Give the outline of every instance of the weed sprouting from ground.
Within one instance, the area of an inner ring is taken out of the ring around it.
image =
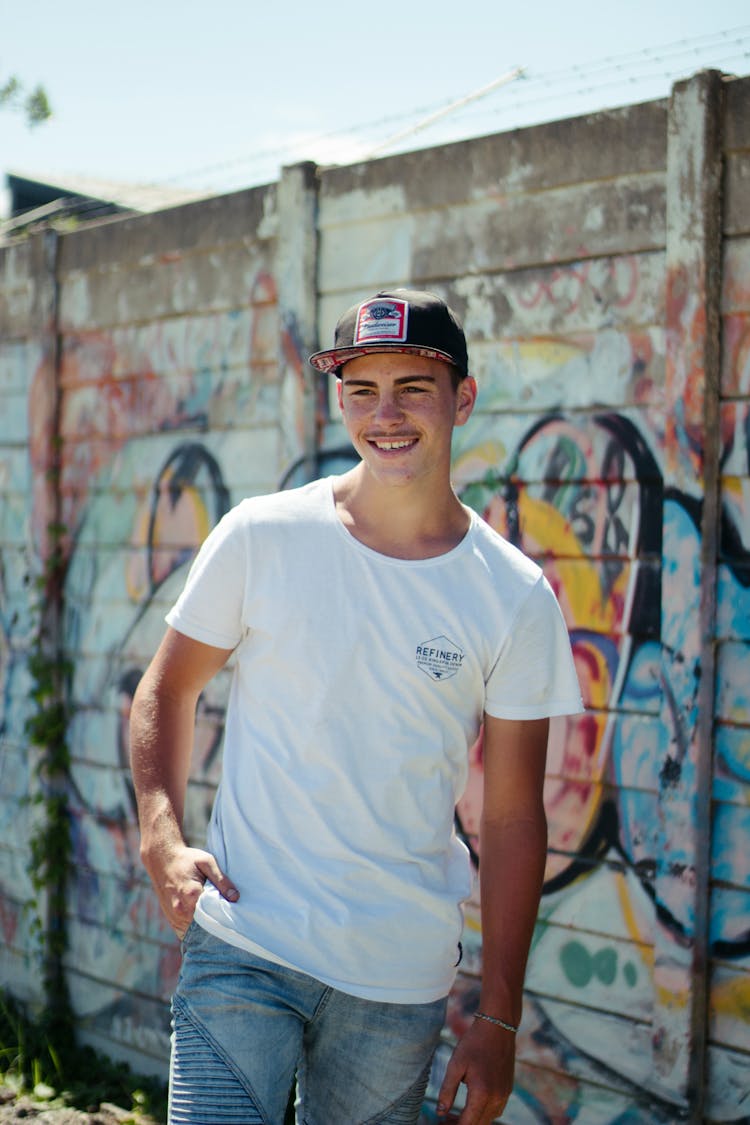
[[[166,1088],[159,1080],[135,1075],[126,1064],[114,1062],[87,1046],[77,1046],[69,1035],[61,1041],[46,1020],[33,1020],[19,1003],[7,995],[0,993],[0,1083],[20,1094],[27,1094],[47,1103],[88,1110],[108,1101],[133,1112],[132,1121],[166,1122]]]

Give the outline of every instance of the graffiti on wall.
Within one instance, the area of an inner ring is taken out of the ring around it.
[[[229,507],[229,493],[216,458],[203,443],[179,437],[157,470],[150,494],[132,509],[128,550],[117,552],[114,564],[118,589],[113,597],[112,576],[95,547],[99,532],[96,500],[92,503],[79,529],[68,575],[66,637],[80,657],[74,673],[72,688],[77,708],[70,739],[74,763],[70,808],[73,815],[76,874],[72,887],[76,962],[84,964],[89,953],[104,970],[101,975],[112,990],[80,977],[72,991],[79,1010],[97,1022],[112,1021],[122,1034],[127,1027],[142,1047],[153,1019],[138,1014],[137,993],[144,992],[163,999],[174,985],[179,962],[171,935],[145,882],[139,858],[135,800],[128,766],[128,720],[134,690],[164,631],[164,611],[180,590],[195,552],[207,533]],[[218,779],[218,757],[225,701],[219,679],[200,698],[191,774],[201,781],[203,800],[192,815],[196,823],[207,816],[212,790]],[[138,945],[145,938],[149,943],[146,957]],[[101,1000],[111,990],[111,1003]]]
[[[63,455],[61,486],[69,559],[66,593],[65,643],[73,658],[73,714],[68,738],[73,758],[72,817],[77,877],[71,883],[70,967],[73,999],[78,1013],[102,1026],[119,1023],[120,1037],[157,1056],[163,1055],[168,1032],[162,1004],[176,979],[177,957],[174,942],[143,879],[127,763],[127,717],[134,687],[164,628],[163,615],[179,589],[198,545],[230,504],[230,486],[243,488],[248,478],[268,476],[268,443],[248,448],[247,427],[278,425],[282,382],[292,431],[302,429],[300,395],[294,395],[302,373],[291,324],[279,332],[275,281],[261,270],[251,285],[247,306],[228,313],[200,315],[113,330],[64,335],[61,362]],[[224,705],[221,681],[201,699],[193,772],[198,781],[191,816],[196,826],[204,822],[216,781]],[[52,409],[47,368],[37,366],[28,401],[32,466],[40,460]],[[29,519],[40,542],[50,516],[45,496],[36,492]]]
[[[670,615],[669,635],[680,636],[674,621],[695,619],[700,593],[700,501],[663,487],[657,461],[631,420],[618,414],[572,417],[553,412],[528,427],[504,469],[464,488],[464,496],[501,532],[541,563],[558,596],[567,621],[587,710],[586,715],[552,721],[545,797],[551,835],[542,904],[527,977],[528,999],[519,1053],[522,1063],[514,1096],[518,1121],[572,1120],[581,1112],[587,1089],[575,1076],[615,1088],[614,1101],[648,1113],[650,1121],[673,1121],[675,1111],[653,1084],[650,1035],[655,931],[680,948],[693,940],[694,918],[659,898],[657,880],[660,773],[674,768],[672,735],[661,719],[663,694],[670,700],[675,727],[694,704],[701,671],[691,655],[661,652],[662,614]],[[721,515],[726,560],[722,594],[738,621],[750,622],[749,553],[727,507]],[[739,916],[717,907],[712,917],[712,955],[726,965],[750,966],[750,898],[736,893],[732,903]],[[482,769],[481,740],[472,750],[470,782],[457,810],[457,823],[481,872],[478,832]],[[741,973],[714,1002],[741,1042],[746,1032],[746,977]],[[466,974],[459,979],[452,1000],[450,1022],[453,1032],[462,1032],[478,1002],[478,979]],[[739,889],[747,884],[745,853],[718,830],[713,849],[727,859],[721,878]],[[662,528],[679,537],[680,574],[662,598]],[[481,932],[476,901],[468,915],[469,971],[481,972]],[[747,771],[737,756],[721,767],[748,802]],[[545,1087],[534,1075],[534,1066],[544,1066],[560,1076]],[[689,659],[694,663],[671,683],[664,671]]]
[[[700,498],[664,488],[659,461],[660,435],[642,423],[659,377],[659,351],[650,333],[600,333],[596,357],[568,339],[557,351],[574,380],[602,370],[631,387],[643,413],[538,411],[515,426],[509,449],[488,455],[479,430],[460,458],[461,495],[497,529],[541,562],[563,606],[588,707],[586,715],[554,721],[546,788],[550,845],[540,920],[531,957],[512,1120],[522,1123],[574,1120],[607,1091],[602,1121],[674,1120],[674,1108],[651,1083],[654,941],[677,947],[692,940],[694,918],[660,897],[657,869],[659,776],[670,766],[671,733],[662,722],[664,694],[671,698],[674,725],[692,705],[700,671],[692,655],[676,680],[668,676],[684,654],[663,651],[662,633],[679,638],[678,621],[694,612],[699,592]],[[65,521],[71,532],[66,625],[66,647],[76,655],[71,732],[76,869],[71,898],[73,995],[78,1012],[122,1041],[163,1058],[169,1033],[166,1001],[177,977],[177,948],[141,872],[127,759],[127,723],[134,686],[162,635],[164,613],[177,596],[198,543],[246,485],[249,459],[266,457],[266,446],[225,440],[243,417],[266,429],[279,414],[277,327],[273,281],[263,274],[245,311],[65,338],[63,360],[65,459],[63,470]],[[750,902],[738,814],[749,802],[747,652],[738,648],[719,670],[714,878],[722,885],[713,898],[710,941],[717,968],[712,1014],[720,1043],[746,1044],[750,967]],[[740,645],[748,640],[750,549],[745,520],[750,432],[746,404],[725,412],[723,468],[728,478],[721,518],[720,636]],[[617,266],[559,269],[528,290],[521,301],[530,316],[547,300],[579,312],[597,286],[622,312],[635,300],[638,278],[626,260]],[[200,700],[187,815],[189,834],[199,840],[217,780],[227,680],[219,677]],[[475,1007],[482,946],[477,892],[467,907],[464,970],[451,997],[450,1031],[459,1034]],[[478,822],[482,781],[482,742],[472,748],[470,779],[456,818],[480,873]],[[347,466],[349,454],[343,447],[311,464],[292,456],[277,482],[284,487]],[[745,363],[735,397],[749,393],[745,323],[729,325],[736,371]],[[662,539],[665,529],[679,546],[669,596],[662,597]],[[298,378],[301,367],[293,333],[284,328],[281,353]]]

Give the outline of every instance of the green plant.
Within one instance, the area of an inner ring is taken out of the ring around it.
[[[16,1000],[0,993],[0,1081],[17,1094],[25,1093],[50,1105],[61,1105],[90,1110],[104,1102],[111,1102],[131,1111],[133,1122],[155,1121],[166,1121],[166,1087],[157,1079],[135,1075],[125,1064],[115,1062],[88,1047],[77,1047],[70,1038],[58,1040],[44,1019],[35,1021]]]
[[[41,935],[46,1000],[45,1020],[49,1027],[66,1035],[72,1035],[72,1018],[62,960],[67,947],[66,914],[66,895],[72,851],[71,829],[68,808],[70,757],[67,738],[70,665],[62,652],[59,639],[66,560],[62,545],[65,528],[53,523],[48,529],[49,548],[43,570],[37,581],[39,597],[37,634],[28,664],[32,681],[31,698],[35,708],[25,723],[25,731],[36,754],[34,772],[38,783],[30,801],[40,811],[30,839],[29,873],[36,893],[36,929]]]
[[[31,127],[43,123],[51,116],[52,110],[45,90],[40,84],[28,93],[16,75],[11,75],[0,87],[0,107],[4,106],[21,111],[26,118],[27,124]]]

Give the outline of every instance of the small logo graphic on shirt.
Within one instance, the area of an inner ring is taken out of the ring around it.
[[[464,658],[464,654],[461,648],[444,635],[439,635],[416,646],[416,661],[419,668],[435,681],[445,680],[455,675],[461,667]]]

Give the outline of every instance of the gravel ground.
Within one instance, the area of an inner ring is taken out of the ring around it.
[[[0,1087],[0,1124],[17,1123],[44,1125],[120,1125],[124,1122],[137,1122],[137,1125],[156,1125],[153,1119],[145,1116],[136,1116],[132,1112],[109,1103],[103,1103],[96,1109],[84,1111],[68,1107],[60,1108],[52,1108],[27,1096],[17,1096],[9,1087]]]

